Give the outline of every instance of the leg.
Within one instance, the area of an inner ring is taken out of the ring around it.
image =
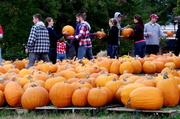
[[[113,58],[113,50],[112,45],[108,45],[107,54],[110,58]]]
[[[0,65],[2,65],[2,57],[1,52],[2,48],[0,48]]]
[[[29,61],[27,69],[28,68],[29,68],[34,65],[34,63],[36,59],[37,54],[35,53],[29,53],[29,58],[28,56]]]
[[[44,62],[50,62],[48,55],[48,53],[43,53],[39,55],[41,56],[41,57]]]
[[[141,53],[140,54],[141,56],[139,57],[143,58],[145,56],[145,52],[146,42],[142,42]]]
[[[87,48],[83,46],[79,46],[78,51],[78,59],[81,59],[85,56]]]
[[[93,59],[92,47],[88,47],[90,48],[87,48],[86,55],[89,60]]]

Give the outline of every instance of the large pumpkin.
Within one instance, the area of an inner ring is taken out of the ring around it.
[[[34,109],[37,107],[45,106],[49,104],[50,100],[49,101],[49,96],[47,90],[42,87],[30,87],[32,88],[28,88],[24,93],[25,94],[23,94],[21,99],[22,107],[26,109],[31,109],[29,110]]]
[[[0,106],[4,106],[3,105],[5,101],[4,93],[0,90]]]
[[[138,88],[134,90],[130,93],[130,101],[129,99],[132,108],[139,109],[144,109],[153,110],[160,109],[163,105],[163,96],[161,90],[157,89],[159,88],[151,87],[141,87],[139,88]]]
[[[75,31],[73,27],[69,25],[67,25],[63,27],[62,32],[62,33],[67,32],[69,33],[69,35],[65,35],[65,37],[69,36],[70,35],[74,35]]]
[[[159,80],[157,83],[156,87],[160,89],[162,92],[164,98],[164,102],[163,105],[166,106],[176,106],[179,102],[179,92],[178,85],[177,81],[171,78],[167,77],[167,75],[164,75],[162,80]]]
[[[72,95],[74,91],[74,87],[69,84],[65,82],[59,82],[61,83],[57,83],[50,89],[49,96],[50,99],[53,104],[54,105],[58,107],[63,107],[70,106],[72,99]]]
[[[124,36],[129,36],[133,34],[133,29],[131,28],[126,28],[122,30],[121,35]]]
[[[125,62],[124,62],[120,65],[119,70],[120,74],[122,74],[126,71],[129,73],[133,73],[134,71],[134,69],[132,63],[128,61],[127,61]]]
[[[156,65],[151,61],[145,61],[143,64],[143,69],[144,73],[155,73],[156,71]]]
[[[21,86],[17,83],[13,81],[10,82],[6,85],[4,90],[5,98],[7,102],[10,106],[17,107],[21,106],[21,97],[24,92],[24,91]]]
[[[101,87],[96,87],[98,88],[93,88],[89,91],[88,96],[88,103],[93,107],[98,107],[106,105],[108,102],[108,95],[105,90],[101,89]]]
[[[103,38],[106,37],[106,33],[99,31],[95,32],[101,37]]]

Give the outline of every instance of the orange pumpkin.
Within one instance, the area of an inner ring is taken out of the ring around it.
[[[156,65],[151,61],[145,61],[143,64],[143,69],[144,73],[155,73],[156,71]]]
[[[37,107],[45,106],[49,104],[50,100],[49,101],[49,96],[47,90],[46,90],[42,87],[30,87],[32,88],[28,88],[23,94],[21,100],[22,106],[23,108],[31,110],[36,108]]]
[[[58,107],[65,107],[70,106],[72,99],[72,95],[74,91],[74,87],[72,85],[65,82],[59,82],[61,83],[57,83],[53,86],[52,87],[49,92],[49,97],[51,101],[53,104],[54,105]]]
[[[106,37],[106,33],[99,31],[95,32],[101,37],[103,38]]]
[[[126,28],[122,30],[121,35],[124,36],[129,36],[133,34],[133,29],[131,28]]]
[[[173,35],[173,32],[171,31],[167,31],[166,33],[169,37]]]
[[[142,64],[139,60],[135,59],[131,61],[131,62],[133,66],[134,72],[132,73],[139,74],[142,72]]]
[[[160,109],[163,105],[163,96],[161,90],[157,89],[159,88],[151,87],[141,87],[139,88],[138,88],[132,91],[130,94],[129,102],[130,102],[132,108],[138,109],[142,109],[153,110]]]
[[[134,71],[134,69],[132,63],[128,61],[127,61],[125,62],[124,62],[120,65],[119,70],[120,74],[123,74],[125,70],[126,71],[129,73],[133,73]]]
[[[21,97],[24,92],[24,91],[21,86],[17,83],[13,81],[10,82],[6,85],[4,90],[5,98],[7,102],[10,106],[17,107],[21,106]]]
[[[88,94],[90,90],[89,88],[79,88],[75,90],[72,96],[72,103],[74,106],[85,107],[83,106],[88,106],[89,105],[87,100]]]
[[[70,35],[74,35],[75,31],[73,27],[69,25],[67,25],[63,27],[62,32],[62,33],[67,32],[70,34],[68,36],[66,33],[65,37],[69,36]]]
[[[93,107],[98,107],[106,105],[108,101],[108,95],[105,90],[101,89],[101,87],[96,87],[98,88],[93,88],[89,91],[88,96],[88,103]]]
[[[5,101],[4,93],[0,90],[0,107],[4,105]]]

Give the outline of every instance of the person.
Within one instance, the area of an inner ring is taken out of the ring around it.
[[[50,43],[50,47],[48,55],[50,60],[54,65],[56,62],[57,54],[56,50],[57,46],[57,40],[61,38],[61,36],[62,38],[64,34],[68,34],[69,33],[65,32],[59,35],[56,34],[56,32],[53,27],[54,25],[54,21],[52,17],[47,17],[45,20],[45,26],[47,27],[49,35]]]
[[[142,58],[145,56],[145,50],[146,42],[144,38],[144,24],[141,16],[137,14],[136,15],[135,14],[133,18],[135,25],[134,30],[134,34],[130,35],[129,37],[130,39],[134,39],[134,53],[136,57],[137,55]]]
[[[66,45],[67,41],[66,43],[64,37],[63,37],[59,39],[57,43],[57,59],[60,59],[58,60],[63,61],[66,57]]]
[[[78,59],[82,59],[86,55],[89,60],[92,59],[93,59],[92,47],[92,43],[90,37],[90,30],[89,26],[85,23],[84,22],[84,17],[82,13],[78,13],[76,16],[81,24],[79,28],[79,30],[80,30],[78,35],[73,36],[69,36],[68,39],[74,39],[79,40],[78,55]]]
[[[176,34],[176,40],[177,38],[175,45],[175,52],[174,52],[176,56],[179,56],[180,48],[180,25],[179,23],[178,28]]]
[[[146,53],[147,55],[152,54],[158,55],[157,54],[159,51],[159,37],[167,37],[167,34],[163,33],[159,24],[157,23],[156,23],[159,17],[155,14],[151,14],[150,17],[150,22],[145,24],[144,29],[144,35],[146,42]]]
[[[50,44],[49,38],[49,34],[47,29],[44,24],[41,20],[42,20],[42,16],[39,14],[34,14],[33,17],[33,21],[34,25],[32,26],[28,40],[25,51],[27,53],[29,53],[29,57],[28,55],[29,61],[27,69],[28,68],[29,68],[34,65],[34,63],[37,57],[40,56],[41,59],[46,62],[50,62],[48,55]]]
[[[0,26],[0,39],[4,38],[3,37],[3,33],[4,35],[3,30],[3,29],[1,25]],[[2,64],[2,60],[1,49],[1,44],[0,46],[0,66]]]
[[[118,55],[119,44],[118,43],[118,35],[119,31],[117,26],[117,22],[116,19],[112,18],[109,20],[109,24],[110,28],[109,35],[107,37],[101,38],[103,37],[99,37],[97,38],[107,42],[108,46],[107,51],[107,55],[111,58],[116,58],[120,57]]]

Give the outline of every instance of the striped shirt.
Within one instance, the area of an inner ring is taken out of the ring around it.
[[[79,40],[79,46],[90,47],[92,47],[92,43],[90,37],[90,33],[88,25],[84,23],[82,23],[79,28],[79,34],[74,37],[78,40]]]
[[[66,54],[66,43],[64,42],[57,42],[57,54]]]

